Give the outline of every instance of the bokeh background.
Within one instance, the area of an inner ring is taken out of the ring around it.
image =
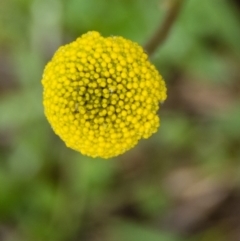
[[[181,12],[166,41],[151,58],[165,79],[168,87],[168,100],[160,107],[161,127],[150,139],[142,141],[133,149],[121,156],[108,160],[88,158],[68,148],[64,144],[52,131],[43,114],[41,76],[45,65],[59,46],[72,41],[82,34],[90,30],[97,30],[105,36],[120,35],[144,45],[164,18],[166,14],[170,0],[43,0],[1,0],[0,5],[0,241],[167,241],[190,240],[199,241],[240,241],[240,59],[240,2],[236,0],[186,0]]]

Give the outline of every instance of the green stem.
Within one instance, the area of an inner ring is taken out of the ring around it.
[[[144,47],[149,56],[153,54],[157,49],[157,48],[161,46],[166,39],[171,29],[179,14],[184,1],[185,0],[172,0],[169,7],[168,11],[164,20],[163,23],[161,22],[159,26],[156,30],[153,35],[149,40]]]

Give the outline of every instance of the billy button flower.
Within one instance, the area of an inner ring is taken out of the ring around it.
[[[157,131],[160,122],[157,112],[159,108],[159,102],[166,100],[166,88],[165,83],[156,69],[148,60],[148,56],[138,44],[120,37],[115,36],[104,38],[98,32],[92,31],[83,35],[75,41],[59,48],[51,60],[45,68],[42,80],[43,88],[44,86],[43,101],[46,116],[56,134],[65,142],[67,146],[84,154],[93,157],[109,158],[123,153],[136,145],[141,138],[147,138]]]

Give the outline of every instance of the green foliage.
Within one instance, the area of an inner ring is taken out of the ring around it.
[[[121,240],[128,241],[143,241],[147,240],[152,241],[180,241],[181,239],[176,237],[172,234],[171,234],[164,232],[151,230],[150,228],[134,223],[127,222],[123,220],[115,222],[114,221],[114,225],[111,230],[113,232],[112,239],[112,240],[121,241]]]

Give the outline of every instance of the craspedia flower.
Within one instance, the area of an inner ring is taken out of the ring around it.
[[[157,112],[159,108],[159,102],[166,100],[166,86],[161,76],[153,65],[149,62],[147,54],[143,50],[138,44],[120,37],[113,36],[105,38],[101,36],[98,32],[92,31],[83,35],[75,41],[59,48],[51,60],[45,68],[42,81],[44,89],[43,98],[43,102],[46,116],[56,134],[65,142],[67,146],[84,154],[93,157],[98,157],[109,158],[123,153],[136,145],[141,138],[147,138],[157,131],[160,121]]]

